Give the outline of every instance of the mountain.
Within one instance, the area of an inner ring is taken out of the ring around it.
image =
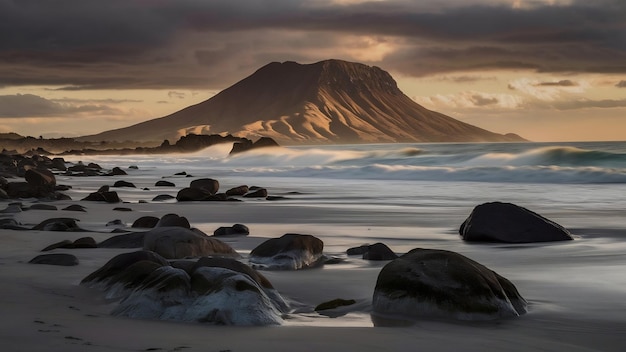
[[[310,64],[299,64],[295,62],[271,63],[259,69],[255,73],[207,100],[164,117],[151,120],[128,127],[79,138],[85,140],[130,140],[139,141],[171,139],[175,140],[188,133],[205,134],[230,134],[255,140],[262,136],[271,137],[281,144],[356,143],[397,142],[433,142],[524,141],[521,137],[513,134],[501,135],[461,122],[443,114],[426,109],[402,93],[389,73],[377,67],[337,60],[328,60]]]

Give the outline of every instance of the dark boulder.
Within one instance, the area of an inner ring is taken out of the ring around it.
[[[180,190],[177,194],[176,199],[179,201],[203,201],[212,195],[210,192],[204,189],[195,188],[187,187],[189,188],[184,188]]]
[[[361,256],[367,252],[369,248],[370,245],[369,244],[365,244],[358,247],[354,247],[350,248],[346,251],[346,254],[350,256],[357,255],[361,255]]]
[[[108,174],[110,176],[127,175],[127,174],[125,171],[118,167],[114,167]]]
[[[86,208],[84,206],[77,204],[73,204],[61,209],[64,210],[69,211],[73,211],[86,212]]]
[[[219,228],[215,230],[213,235],[217,237],[224,236],[245,236],[249,235],[249,228],[246,226],[242,224],[234,224],[233,226],[229,227],[219,227]]]
[[[322,303],[318,305],[314,308],[315,311],[319,311],[326,310],[335,309],[339,307],[347,306],[352,305],[356,303],[356,301],[352,299],[348,300],[338,298],[333,300]]]
[[[166,201],[174,199],[176,199],[176,197],[166,194],[160,194],[162,195],[158,195],[153,198],[152,201]]]
[[[27,182],[11,182],[6,185],[5,190],[8,197],[12,199],[21,198],[37,198],[41,197],[41,193],[30,184]]]
[[[134,264],[143,261],[153,262],[159,266],[164,266],[169,265],[166,259],[153,252],[140,250],[133,252],[120,254],[111,259],[103,266],[86,277],[81,282],[81,284],[85,284],[89,286],[102,282],[107,282],[121,274]]]
[[[27,169],[24,176],[27,183],[41,195],[44,195],[51,192],[55,192],[56,180],[54,174],[50,170],[44,169]]]
[[[187,218],[183,216],[179,216],[178,214],[169,214],[163,215],[155,225],[154,227],[182,227],[187,229],[191,228],[190,224]]]
[[[246,185],[240,185],[242,186],[235,187],[228,190],[224,193],[228,196],[242,196],[249,192],[249,187]]]
[[[389,248],[389,247],[382,243],[375,243],[374,245],[369,245],[366,252],[364,253],[362,258],[366,260],[380,261],[393,260],[399,257]]]
[[[75,266],[79,264],[78,258],[74,255],[61,253],[56,253],[54,254],[46,254],[40,255],[36,257],[29,261],[30,264],[41,264],[63,266]]]
[[[573,240],[573,236],[562,226],[527,209],[510,203],[494,202],[477,205],[469,216],[460,227],[459,232],[464,241],[520,243]]]
[[[379,274],[373,297],[373,309],[375,313],[417,318],[446,318],[462,320],[488,320],[518,316],[525,313],[527,304],[510,281],[471,259],[450,251],[426,249],[414,249],[385,265]]]
[[[72,244],[73,248],[96,248],[98,247],[97,243],[94,238],[90,237],[81,237],[83,238],[76,239]]]
[[[58,210],[56,206],[49,204],[48,204],[37,203],[30,206],[29,210],[45,210],[54,211]]]
[[[121,202],[121,201],[116,191],[109,191],[107,192],[96,192],[92,193],[83,199],[81,200],[86,201],[100,201],[110,203],[117,203]]]
[[[56,249],[62,248],[64,249],[73,248],[73,242],[69,240],[64,240],[50,245],[41,250],[43,252],[50,251]]]
[[[254,143],[246,138],[240,142],[234,143],[232,148],[229,154],[232,155],[239,153],[246,152],[250,150],[261,148],[273,147],[277,147],[280,145],[270,137],[262,137]]]
[[[319,239],[311,235],[291,234],[286,234],[279,238],[270,239],[262,243],[251,251],[249,259],[250,263],[269,269],[288,270],[295,270],[317,266],[322,258],[323,242]]]
[[[268,193],[266,189],[264,188],[259,188],[255,190],[252,190],[244,195],[245,198],[266,198],[268,195]]]
[[[156,227],[146,233],[143,246],[144,250],[152,251],[168,259],[177,259],[190,257],[213,256],[223,256],[238,257],[239,255],[228,245],[216,239],[196,231],[181,227]]]
[[[76,222],[80,220],[70,218],[52,218],[44,221],[33,227],[32,230],[45,231],[58,231],[77,232],[81,232],[86,231],[78,226]]]
[[[56,157],[52,159],[51,164],[51,168],[54,169],[61,171],[66,171],[67,169],[66,163],[64,159],[60,157]]]
[[[155,183],[156,188],[157,187],[175,187],[175,184],[171,182],[163,180],[160,180]]]
[[[193,180],[190,184],[189,188],[200,189],[204,190],[212,194],[216,194],[219,188],[219,183],[217,180],[209,178],[201,178],[203,179],[199,179]]]
[[[99,243],[97,247],[104,248],[143,248],[145,232],[131,232],[114,236],[107,239]]]
[[[143,216],[135,220],[131,226],[133,228],[154,228],[159,221],[160,219],[156,217],[152,216]]]
[[[130,188],[136,188],[136,187],[133,183],[121,180],[119,180],[114,183],[113,187],[121,188],[125,187]]]

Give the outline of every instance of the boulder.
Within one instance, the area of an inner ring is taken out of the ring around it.
[[[376,243],[372,245],[369,245],[366,252],[364,252],[362,258],[366,260],[380,261],[393,260],[399,257],[389,248],[389,247],[382,243]]]
[[[258,189],[250,191],[243,196],[246,198],[266,198],[268,195],[268,191],[264,188],[258,188]]]
[[[145,232],[132,232],[114,236],[107,239],[98,244],[98,247],[103,248],[143,248]]]
[[[459,233],[464,241],[489,242],[522,243],[573,240],[573,236],[562,226],[527,209],[510,203],[493,202],[481,204],[475,207],[469,216],[460,227]]]
[[[56,206],[49,204],[35,203],[37,204],[32,204],[29,209],[30,210],[45,210],[54,211],[58,210]]]
[[[43,252],[49,251],[60,248],[66,249],[71,248],[73,248],[73,242],[69,240],[64,240],[50,245],[41,250]]]
[[[376,314],[401,316],[415,318],[424,318],[468,320],[489,320],[501,318],[515,317],[525,313],[527,304],[510,281],[478,263],[457,253],[449,251],[417,248],[411,251],[385,265],[379,274],[373,297],[373,310]]]
[[[33,188],[33,186],[27,182],[11,182],[6,185],[5,190],[8,197],[12,199],[21,198],[36,198],[41,196],[37,189]]]
[[[108,174],[109,176],[126,175],[128,174],[125,171],[118,167],[114,167]]]
[[[121,281],[120,276],[131,277],[136,277],[136,274],[144,275],[148,270],[135,270],[132,272],[127,272],[133,265],[139,262],[151,262],[157,267],[169,265],[166,259],[153,252],[140,250],[133,252],[119,254],[110,260],[100,268],[90,274],[81,281],[81,285],[86,285],[90,287],[103,284],[109,286]],[[147,265],[153,268],[150,272],[154,270],[154,265]],[[124,280],[125,283],[133,280]],[[133,268],[138,269],[138,267]]]
[[[214,238],[209,237],[196,231],[181,227],[156,227],[146,233],[143,246],[144,250],[152,251],[168,259],[175,259],[191,257],[211,256],[225,256],[238,257],[239,255],[228,245]]]
[[[121,180],[119,180],[114,183],[113,187],[121,188],[125,187],[130,188],[136,188],[136,187],[133,183]]]
[[[153,198],[152,201],[166,201],[174,199],[176,199],[176,197],[166,194],[160,194],[162,195],[158,195]]]
[[[323,242],[319,239],[311,235],[291,234],[286,234],[279,238],[270,239],[262,243],[250,252],[249,262],[265,269],[290,270],[296,270],[317,266],[322,258]]]
[[[77,204],[72,204],[62,209],[62,210],[71,211],[75,211],[86,212],[86,208],[84,206]]]
[[[81,200],[86,201],[101,201],[109,203],[117,203],[121,202],[121,201],[116,191],[108,191],[106,192],[95,192],[90,194],[86,197]]]
[[[187,187],[189,188],[184,188],[180,190],[177,194],[176,199],[179,201],[203,201],[212,195],[210,192],[204,189]]]
[[[338,298],[330,301],[324,302],[318,305],[314,308],[315,311],[319,311],[326,310],[335,309],[339,307],[347,306],[352,305],[356,303],[356,301],[352,299],[348,300]]]
[[[96,248],[98,247],[97,243],[94,238],[90,237],[81,237],[83,238],[76,239],[72,244],[72,248]]]
[[[156,188],[157,187],[175,187],[175,184],[171,182],[163,180],[160,180],[155,183]]]
[[[242,224],[234,224],[233,226],[229,227],[219,227],[219,228],[215,230],[213,235],[217,237],[224,236],[246,236],[250,234],[248,227]]]
[[[32,230],[45,231],[56,231],[79,232],[86,231],[78,226],[76,222],[80,220],[69,218],[51,218],[44,221],[33,227]]]
[[[240,185],[242,186],[235,187],[228,190],[224,193],[228,196],[242,196],[249,192],[249,187],[246,185]]]
[[[54,169],[61,171],[66,171],[67,169],[66,163],[64,159],[61,157],[56,157],[52,159],[51,164],[51,168]]]
[[[217,193],[217,192],[219,188],[219,183],[217,180],[209,178],[201,178],[203,179],[198,179],[194,180],[191,182],[189,187],[195,189],[201,189],[213,194]]]
[[[78,258],[74,255],[61,253],[56,253],[54,254],[46,254],[40,255],[36,257],[29,261],[30,264],[41,264],[63,266],[75,266],[79,264]]]
[[[40,194],[46,194],[54,191],[56,184],[56,179],[54,175],[50,170],[44,169],[27,169],[24,176],[29,185],[40,192]]]
[[[153,228],[156,226],[160,219],[156,217],[152,216],[143,216],[135,220],[131,226],[133,228]]]
[[[179,215],[170,213],[170,214],[163,215],[155,225],[154,227],[182,227],[187,229],[191,228],[190,224],[187,218]]]

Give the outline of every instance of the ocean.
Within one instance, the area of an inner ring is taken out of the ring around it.
[[[612,333],[626,328],[626,232],[626,141],[571,143],[512,143],[388,144],[301,146],[262,149],[233,156],[227,155],[232,145],[217,145],[192,154],[65,157],[69,161],[95,161],[105,168],[138,166],[121,179],[133,182],[137,189],[116,189],[125,202],[136,203],[164,193],[174,195],[194,178],[209,177],[219,180],[221,191],[243,184],[266,187],[271,195],[285,197],[276,201],[256,200],[222,203],[209,202],[184,204],[171,201],[166,211],[186,215],[186,209],[204,209],[201,216],[190,215],[190,223],[208,233],[219,226],[243,223],[251,227],[251,236],[276,237],[288,232],[310,233],[324,240],[326,254],[344,259],[343,263],[320,270],[337,274],[329,281],[344,298],[355,298],[367,306],[375,283],[352,283],[348,279],[353,272],[374,279],[382,264],[346,256],[345,249],[367,243],[383,242],[400,255],[415,247],[452,250],[472,258],[511,280],[529,302],[530,312],[514,323],[550,332],[579,330],[588,334],[604,333],[609,325]],[[575,235],[576,241],[532,244],[468,244],[459,239],[458,228],[476,205],[493,201],[511,202],[532,210],[564,226]],[[288,324],[330,326],[369,326],[373,324],[366,311],[333,319],[296,314]],[[268,276],[281,291],[281,280],[291,279],[291,285],[284,284],[283,294],[293,301],[314,305],[316,298],[299,291],[289,291],[294,281],[314,274],[268,272]],[[98,184],[112,184],[110,178],[71,178],[74,189],[68,192],[74,200],[94,191]],[[174,182],[177,188],[154,188],[154,181],[162,178]],[[182,170],[192,177],[174,175]],[[601,329],[594,329],[596,322],[604,322]],[[250,248],[236,248],[245,254]],[[64,183],[63,176],[59,176],[58,183]]]

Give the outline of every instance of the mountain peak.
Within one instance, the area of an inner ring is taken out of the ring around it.
[[[150,140],[175,139],[188,133],[205,134],[227,134],[252,139],[269,136],[282,144],[402,142],[517,141],[517,136],[496,134],[459,121],[447,116],[424,108],[402,93],[389,73],[377,67],[363,64],[332,59],[309,64],[302,64],[292,61],[272,62],[208,100],[165,117],[144,122],[136,125],[82,138],[88,140]]]

